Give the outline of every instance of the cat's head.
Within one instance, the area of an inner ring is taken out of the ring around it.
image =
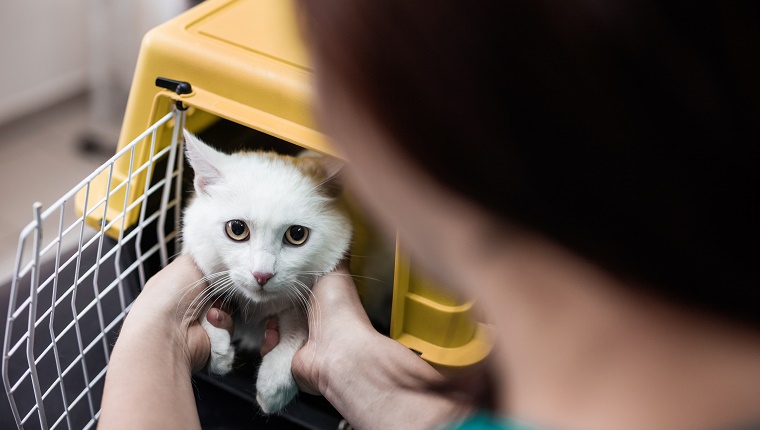
[[[254,302],[264,302],[293,294],[297,282],[304,282],[310,287],[315,276],[332,270],[348,251],[351,235],[350,221],[337,202],[341,188],[338,161],[325,157],[290,157],[268,152],[245,152],[227,155],[207,145],[189,133],[185,132],[187,158],[195,173],[195,196],[184,212],[182,236],[184,253],[192,256],[203,272],[208,275],[226,271],[238,292]]]

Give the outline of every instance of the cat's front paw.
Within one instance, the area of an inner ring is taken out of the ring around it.
[[[213,374],[222,375],[229,373],[232,369],[235,353],[234,347],[231,342],[231,335],[225,330],[214,326],[204,318],[201,318],[201,325],[208,334],[211,346],[211,352],[207,366],[208,371]]]
[[[264,360],[258,374],[256,387],[257,391],[256,399],[262,411],[267,414],[277,412],[284,408],[296,395],[298,391],[297,385],[290,372],[289,365],[286,372],[276,371],[275,366],[267,366],[266,360]]]

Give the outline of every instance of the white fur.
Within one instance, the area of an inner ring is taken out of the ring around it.
[[[196,195],[185,210],[183,220],[183,253],[191,256],[206,276],[229,270],[228,275],[213,279],[211,285],[231,285],[215,292],[221,295],[229,291],[238,300],[241,310],[236,317],[235,338],[239,346],[249,349],[258,349],[267,317],[278,315],[280,322],[280,343],[262,361],[257,380],[257,400],[264,412],[271,413],[283,408],[298,392],[290,370],[292,358],[308,337],[305,311],[297,295],[304,289],[293,286],[298,281],[310,288],[318,275],[331,271],[347,252],[351,236],[350,220],[331,197],[320,191],[320,181],[303,173],[292,161],[269,153],[251,152],[227,155],[212,149],[187,132],[185,134],[188,158],[196,173],[195,183]],[[232,350],[229,335],[225,338],[218,329],[205,322],[205,315],[200,323],[208,332],[212,345],[212,353],[208,368],[212,373],[223,374],[232,369]],[[250,230],[250,239],[236,243],[225,234],[225,223],[236,219],[246,221]],[[309,228],[308,240],[301,247],[283,243],[284,232],[294,224]],[[275,274],[262,288],[256,281],[252,272],[267,272]],[[246,315],[246,308],[254,314]]]
[[[201,326],[205,329],[209,337],[211,345],[211,354],[208,365],[209,372],[221,375],[227,374],[231,371],[235,352],[231,342],[231,335],[224,329],[218,328],[209,323],[205,315],[200,318],[201,322]]]

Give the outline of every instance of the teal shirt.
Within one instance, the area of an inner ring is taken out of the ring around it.
[[[495,417],[483,412],[481,412],[458,422],[449,425],[440,430],[539,430],[538,428],[514,421],[506,418]],[[754,425],[745,427],[735,428],[735,430],[755,430],[760,429],[760,425]]]
[[[513,421],[505,418],[494,417],[486,413],[481,412],[462,421],[450,425],[441,430],[539,430],[534,427],[519,423]]]

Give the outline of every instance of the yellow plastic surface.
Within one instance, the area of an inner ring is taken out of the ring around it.
[[[312,95],[308,59],[300,37],[291,0],[208,0],[174,19],[150,31],[143,40],[118,145],[120,150],[169,111],[177,99],[189,107],[186,128],[199,132],[217,118],[225,118],[300,146],[333,156],[340,156],[316,128],[311,107]],[[472,303],[462,304],[442,294],[436,287],[416,276],[409,269],[408,261],[398,256],[397,252],[391,336],[407,346],[421,353],[422,358],[442,367],[463,367],[482,360],[489,350],[486,326],[472,321],[467,315]],[[190,82],[193,92],[181,95],[154,86],[157,77]],[[110,198],[105,220],[111,221],[124,211],[125,197],[122,191]],[[93,181],[89,194],[89,202],[98,201],[106,195],[107,173]],[[127,208],[141,196],[147,179],[144,174],[134,179],[126,199]],[[144,164],[149,158],[150,138],[136,147],[134,165]],[[115,166],[112,187],[128,176],[128,159],[119,161]],[[97,229],[103,221],[103,210],[97,210],[87,217],[87,223]],[[157,138],[157,151],[170,144],[171,134],[160,129]],[[138,219],[140,207],[136,205],[126,216],[125,228],[131,227]],[[122,222],[116,222],[106,233],[118,238]],[[81,215],[85,194],[77,195],[77,207]]]
[[[426,276],[412,269],[409,261],[397,247],[391,325],[391,337],[417,352],[423,359],[440,368],[459,368],[475,364],[483,360],[490,353],[492,343],[489,326],[473,320],[470,315],[473,301],[462,301],[452,296],[429,280]]]

